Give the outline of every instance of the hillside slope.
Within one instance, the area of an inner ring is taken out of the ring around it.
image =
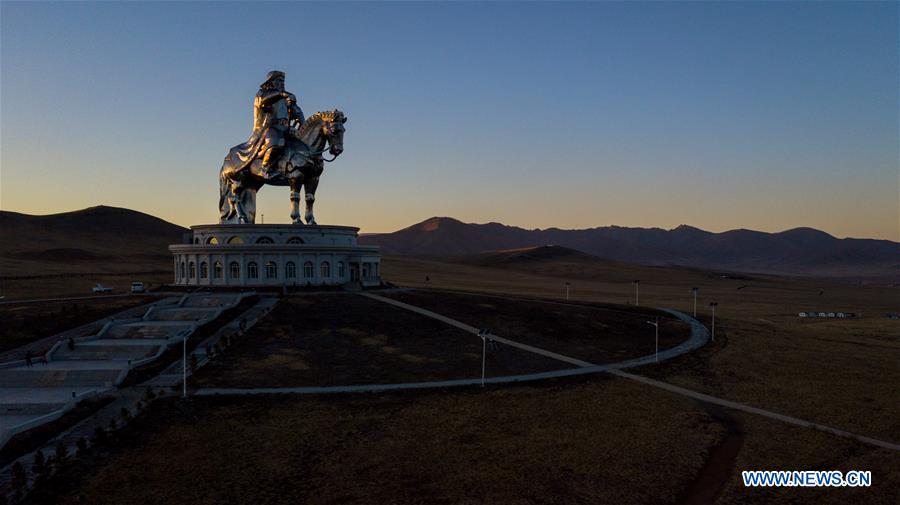
[[[683,225],[671,230],[656,228],[630,228],[614,226],[577,230],[565,230],[556,228],[528,230],[496,223],[480,224],[467,224],[451,218],[435,217],[393,233],[365,235],[359,239],[361,243],[379,245],[387,254],[420,255],[477,254],[491,251],[554,245],[573,249],[605,259],[651,265],[674,265],[735,271],[828,277],[886,279],[900,279],[900,243],[884,240],[862,239],[839,239],[823,232],[809,228],[799,228],[777,233],[768,233],[743,229],[714,233]]]
[[[127,209],[103,206],[98,206],[72,212],[38,216],[0,210],[0,277],[12,277],[74,272],[117,272],[168,269],[172,263],[167,245],[180,242],[183,234],[188,230],[150,215]]]

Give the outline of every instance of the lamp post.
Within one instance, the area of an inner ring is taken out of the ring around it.
[[[183,339],[183,398],[187,398],[186,389],[186,374],[187,364],[186,353],[186,349],[187,335]]]
[[[655,327],[655,360],[658,364],[658,347],[659,319],[658,317],[653,321],[647,321],[647,323]]]
[[[567,302],[569,299],[569,294],[570,284],[569,282],[565,282],[566,298]]]
[[[634,280],[633,283],[635,287],[635,305],[638,306],[639,304],[639,288],[640,280]]]
[[[693,296],[694,300],[693,311],[693,316],[696,320],[697,314],[697,296],[699,289],[698,287],[692,287],[691,289]]]
[[[714,343],[715,331],[715,313],[718,302],[712,301],[714,302],[710,302],[710,306],[712,310],[711,336],[711,339]]]
[[[487,339],[490,330],[486,329],[482,329],[478,332],[478,336],[483,340],[482,368],[481,385],[483,388],[485,384],[486,353],[486,349]]]

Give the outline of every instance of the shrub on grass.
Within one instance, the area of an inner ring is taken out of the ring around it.
[[[41,450],[38,450],[35,454],[33,461],[32,468],[32,472],[35,477],[35,482],[39,482],[45,479],[48,473],[48,467],[46,459]]]
[[[86,438],[82,436],[76,442],[76,456],[80,456],[85,454],[88,449],[88,442]]]
[[[14,502],[18,502],[24,494],[27,486],[27,475],[23,465],[17,460],[12,466],[12,480],[10,484],[13,491]]]
[[[55,448],[54,457],[56,465],[62,465],[67,461],[68,457],[68,449],[63,441],[59,441]]]
[[[98,425],[94,430],[93,439],[93,446],[104,444],[108,439],[106,430]]]

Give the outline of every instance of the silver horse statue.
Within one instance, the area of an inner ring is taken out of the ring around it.
[[[315,113],[299,126],[293,124],[285,136],[285,146],[273,169],[265,169],[260,159],[248,165],[240,157],[240,145],[231,149],[220,170],[220,223],[241,224],[255,223],[256,194],[263,185],[290,186],[291,217],[294,224],[302,224],[299,205],[301,186],[305,193],[305,223],[312,225],[316,224],[313,209],[315,194],[326,161],[332,161],[343,152],[343,138],[347,117],[339,110]],[[327,151],[333,158],[329,160],[321,156]]]

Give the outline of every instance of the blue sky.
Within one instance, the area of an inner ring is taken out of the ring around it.
[[[366,231],[390,231],[438,214],[476,222],[496,221],[527,227],[657,226],[667,228],[685,223],[716,231],[742,227],[774,231],[809,225],[837,235],[898,239],[898,88],[898,3],[182,3],[2,3],[0,24],[0,209],[44,214],[103,204],[134,208],[185,225],[216,221],[218,168],[229,147],[244,141],[250,134],[252,98],[267,70],[281,69],[306,113],[338,107],[349,116],[344,155],[326,169],[318,192],[317,215],[321,223],[359,225]],[[263,188],[258,203],[268,222],[287,222],[287,189]]]

